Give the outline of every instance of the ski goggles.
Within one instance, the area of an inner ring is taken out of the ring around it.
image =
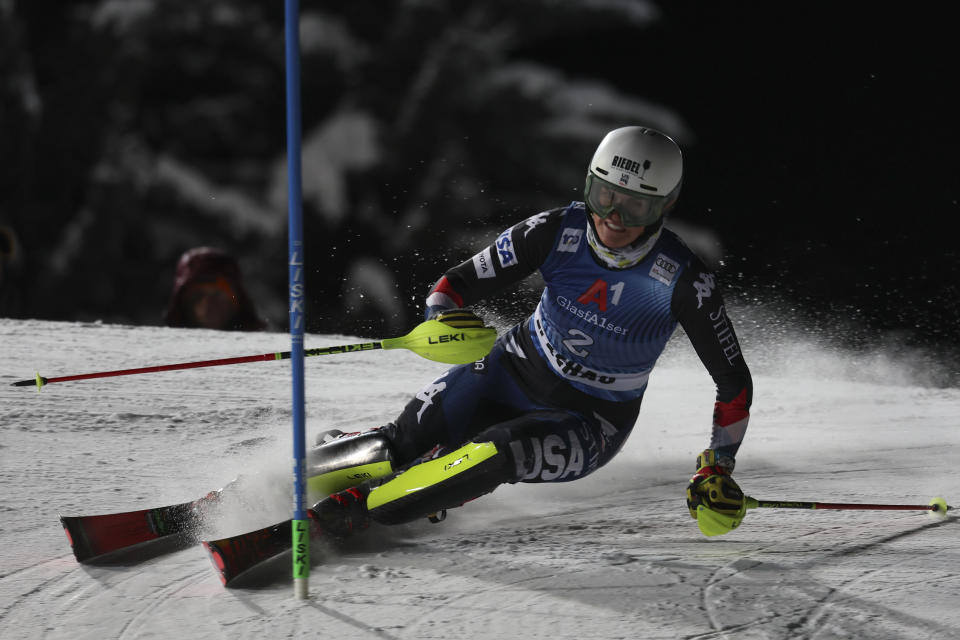
[[[210,298],[222,304],[227,304],[238,307],[239,303],[236,293],[228,280],[220,275],[213,278],[204,278],[188,283],[183,289],[182,296],[184,303],[193,307],[205,298]]]
[[[656,223],[662,216],[667,206],[673,202],[675,198],[647,196],[614,185],[591,174],[587,175],[585,190],[585,201],[590,210],[602,219],[606,218],[615,211],[619,214],[621,222],[626,226],[634,227],[647,226]]]

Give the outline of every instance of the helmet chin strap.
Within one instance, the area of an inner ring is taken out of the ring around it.
[[[608,247],[601,242],[595,228],[593,217],[588,212],[588,222],[587,237],[588,243],[595,256],[605,265],[613,268],[622,269],[629,268],[639,263],[645,258],[659,238],[662,230],[663,222],[662,216],[655,224],[647,226],[643,234],[628,246],[616,249]]]

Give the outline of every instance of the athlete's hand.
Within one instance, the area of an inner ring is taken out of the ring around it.
[[[461,329],[466,328],[483,328],[485,325],[482,319],[468,309],[456,309],[441,312],[431,317],[430,319],[436,320],[455,328]]]
[[[719,457],[716,451],[707,448],[697,457],[697,472],[688,483],[687,492],[687,504],[691,517],[695,518],[701,531],[707,536],[720,535],[728,532],[738,527],[746,511],[744,494],[731,476],[734,464],[732,458]]]

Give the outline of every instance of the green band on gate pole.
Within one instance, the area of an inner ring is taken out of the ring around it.
[[[293,546],[292,550],[293,568],[293,578],[306,580],[309,576],[310,563],[309,556],[309,520],[293,520],[292,524]]]

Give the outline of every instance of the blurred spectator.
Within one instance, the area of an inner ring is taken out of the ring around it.
[[[174,284],[166,314],[166,326],[250,331],[264,329],[267,325],[259,316],[243,284],[238,262],[233,256],[219,249],[208,247],[198,247],[186,251],[180,258],[177,265]]]
[[[4,224],[0,224],[0,317],[19,317],[23,302],[20,284],[23,263],[22,250],[17,234],[12,228]]]

